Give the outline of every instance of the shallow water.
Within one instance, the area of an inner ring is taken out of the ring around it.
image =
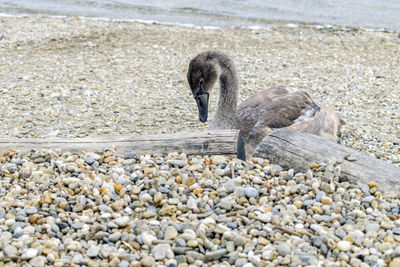
[[[170,1],[158,0],[149,1],[139,0],[132,1],[126,0],[0,0],[0,12],[14,15],[25,14],[72,15],[117,19],[150,20],[169,23],[189,24],[205,26],[217,26],[221,27],[241,25],[250,26],[264,26],[272,21],[281,20],[291,22],[305,22],[323,24],[331,24],[347,26],[361,26],[371,28],[377,28],[400,29],[400,0],[282,0],[278,1],[268,0],[251,0],[247,1],[241,0],[189,0],[185,1],[179,0]]]

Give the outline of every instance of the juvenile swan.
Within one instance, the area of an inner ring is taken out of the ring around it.
[[[209,129],[239,129],[242,133],[245,146],[246,154],[250,155],[265,136],[275,129],[285,127],[322,136],[333,141],[338,141],[338,135],[342,122],[337,114],[323,107],[319,107],[305,91],[288,92],[284,87],[275,87],[264,90],[250,97],[237,107],[238,83],[235,65],[226,54],[216,51],[208,51],[199,54],[191,60],[187,75],[188,82],[193,95],[197,103],[199,114],[199,121],[207,122],[209,93],[219,79],[220,87],[218,105],[215,115],[210,124]]]

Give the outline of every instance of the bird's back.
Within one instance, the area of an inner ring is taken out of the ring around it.
[[[236,114],[235,127],[242,132],[244,140],[247,144],[247,148],[248,152],[252,152],[265,136],[275,129],[289,127],[289,128],[319,135],[326,137],[332,141],[337,140],[338,131],[340,128],[340,119],[335,113],[325,109],[322,113],[320,108],[310,97],[306,92],[300,91],[290,92],[283,87],[274,87],[262,91],[249,98],[239,105]]]
[[[239,105],[236,115],[236,127],[244,132],[248,132],[255,127],[259,128],[263,127],[274,128],[280,128],[287,127],[296,122],[300,122],[302,118],[311,117],[320,109],[313,101],[305,91],[288,92],[284,87],[274,87],[262,91],[249,98]]]

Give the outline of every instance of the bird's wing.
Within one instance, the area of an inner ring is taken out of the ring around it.
[[[305,91],[298,91],[290,93],[282,87],[277,87],[264,90],[244,101],[238,108],[236,118],[237,128],[247,133],[252,127],[261,128],[280,128],[289,126],[298,121],[302,121],[302,117],[312,117],[319,108]]]

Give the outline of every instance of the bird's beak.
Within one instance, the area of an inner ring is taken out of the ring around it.
[[[198,92],[195,97],[198,108],[199,114],[199,120],[204,123],[205,122],[207,121],[208,113],[208,109],[209,93],[205,91],[204,91],[202,87],[200,87],[200,89]]]

